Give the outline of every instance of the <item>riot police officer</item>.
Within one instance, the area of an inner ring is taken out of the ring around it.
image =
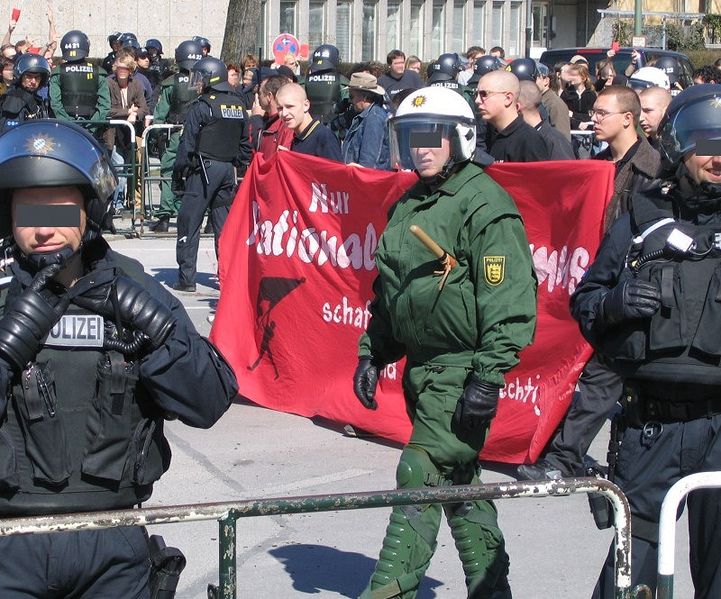
[[[101,66],[107,73],[112,72],[112,65],[114,64],[117,51],[123,46],[119,43],[119,39],[122,33],[117,31],[108,35],[107,40],[111,49],[111,50],[106,56],[101,65]]]
[[[0,99],[0,131],[4,131],[25,120],[34,119],[49,118],[49,109],[47,99],[42,97],[38,92],[47,85],[50,74],[50,67],[48,61],[40,55],[28,53],[24,53],[16,60],[14,68],[14,83]]]
[[[146,49],[150,58],[150,65],[148,70],[155,72],[161,82],[171,75],[171,71],[168,60],[163,57],[163,47],[161,42],[155,38],[151,38],[146,41],[145,46]]]
[[[535,322],[535,280],[523,223],[511,197],[473,162],[475,122],[471,109],[459,94],[446,88],[425,87],[404,98],[390,124],[392,164],[416,171],[421,179],[391,208],[388,225],[380,239],[375,257],[379,275],[374,284],[375,297],[370,305],[371,319],[359,342],[359,362],[354,377],[354,393],[367,409],[377,409],[375,394],[380,369],[405,356],[407,360],[403,380],[406,407],[413,423],[411,438],[401,455],[397,471],[398,488],[468,484],[479,481],[477,458],[495,414],[504,374],[518,362],[517,353],[532,340]],[[508,559],[492,502],[478,501],[449,505],[418,505],[411,508],[394,508],[376,568],[362,599],[374,597],[412,599],[435,550],[438,527],[443,510],[456,542],[466,577],[469,598],[509,598]],[[419,226],[448,253],[458,257],[458,263],[440,262],[408,230],[411,225]],[[427,147],[410,147],[414,132],[438,134]]]
[[[198,43],[201,49],[203,56],[209,56],[211,51],[211,45],[208,39],[202,36],[194,36],[191,40]]]
[[[53,70],[50,77],[49,90],[50,106],[55,117],[63,121],[86,120],[96,122],[108,120],[110,106],[110,95],[106,79],[107,72],[95,66],[87,59],[90,49],[90,44],[86,34],[78,30],[73,30],[66,33],[61,40],[61,51],[64,62]]]
[[[721,470],[721,336],[717,335],[721,316],[718,299],[721,292],[721,137],[721,85],[703,84],[686,89],[674,98],[660,127],[661,177],[654,185],[632,197],[630,211],[612,226],[571,300],[572,312],[587,340],[608,359],[612,369],[623,378],[624,389],[615,480],[630,502],[632,523],[632,587],[642,583],[655,590],[660,508],[668,489],[682,477],[691,473]],[[717,490],[697,490],[687,499],[692,577],[697,598],[721,597],[721,545],[721,514]],[[614,597],[613,568],[614,550],[612,546],[593,597]]]
[[[196,84],[203,94],[189,106],[173,172],[173,183],[184,190],[177,226],[176,258],[179,268],[177,281],[173,289],[194,293],[200,227],[206,210],[210,208],[210,218],[215,236],[215,250],[217,255],[219,238],[233,200],[237,176],[243,176],[251,157],[246,112],[241,104],[241,99],[227,82],[227,70],[223,61],[207,56],[193,64],[191,82]]]
[[[430,86],[436,86],[448,88],[462,95],[461,85],[457,81],[458,74],[465,68],[460,56],[456,53],[446,53],[439,56],[437,60],[430,63],[427,71],[428,77],[427,81]]]
[[[515,74],[519,81],[527,80],[535,83],[537,78],[539,77],[539,73],[536,61],[530,58],[519,58],[512,61],[505,69]]]
[[[186,40],[178,45],[175,51],[175,59],[179,71],[163,81],[161,93],[153,115],[153,124],[159,124],[168,123],[180,125],[184,124],[188,108],[191,102],[199,97],[196,89],[190,86],[190,70],[202,56],[200,44],[192,40]],[[158,212],[159,219],[157,223],[150,228],[155,232],[167,232],[170,218],[178,213],[182,194],[176,195],[171,189],[171,184],[167,179],[171,176],[176,157],[181,134],[179,129],[170,133],[166,146],[161,154],[160,175],[167,180],[161,181],[161,189],[160,208]]]
[[[10,279],[0,294],[0,384],[2,388],[0,431],[2,462],[0,469],[0,518],[130,508],[150,498],[154,484],[168,468],[171,455],[163,430],[164,419],[178,419],[190,426],[208,428],[225,412],[238,389],[231,369],[212,344],[197,334],[181,303],[144,271],[141,264],[112,251],[100,235],[99,223],[108,209],[117,180],[103,147],[78,125],[54,120],[24,121],[4,134],[0,143],[0,235],[8,241],[5,273]],[[149,597],[150,560],[145,532],[140,526],[104,530],[0,538],[0,550],[9,558],[0,562],[0,597]]]
[[[310,111],[312,115],[323,123],[328,124],[339,114],[346,109],[342,104],[343,96],[347,97],[345,90],[350,81],[338,72],[338,66],[340,61],[339,52],[335,46],[328,44],[324,44],[317,47],[313,53],[312,60],[305,83],[306,94],[310,103]]]

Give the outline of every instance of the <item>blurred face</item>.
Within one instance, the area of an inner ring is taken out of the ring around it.
[[[560,74],[560,78],[564,86],[571,83],[571,65],[564,65],[561,69]]]
[[[422,64],[421,62],[413,62],[408,64],[408,70],[414,71],[420,74],[421,70]]]
[[[34,92],[38,90],[40,86],[42,79],[42,75],[35,73],[24,73],[21,78],[21,86],[26,90],[30,92]]]
[[[249,69],[246,69],[243,74],[243,85],[247,87],[248,86],[252,84],[253,78],[253,71]]]
[[[593,112],[591,119],[594,125],[593,129],[597,139],[603,141],[609,141],[614,139],[628,127],[629,120],[633,120],[631,113],[621,113],[617,98],[613,95],[607,95],[603,96],[599,96],[594,104]]]
[[[450,158],[450,143],[448,137],[444,135],[441,139],[441,146],[434,148],[427,148],[415,147],[410,149],[411,157],[415,167],[421,178],[430,178],[439,174]]]
[[[291,130],[299,130],[303,125],[306,116],[309,110],[310,104],[307,99],[303,99],[301,95],[296,93],[283,93],[283,87],[276,97],[280,117]]]
[[[39,252],[53,252],[69,245],[74,251],[79,248],[86,225],[86,215],[84,207],[84,199],[78,187],[53,187],[51,188],[30,188],[14,190],[12,200],[13,224],[13,236],[18,246],[24,254]],[[80,211],[80,221],[78,227],[56,227],[49,223],[45,226],[29,227],[16,227],[16,212],[18,206],[34,207],[39,208],[56,205],[69,205],[78,206]]]
[[[705,183],[716,184],[721,184],[721,156],[698,156],[694,153],[690,153],[683,159],[692,178],[699,184]]]
[[[14,77],[13,70],[13,65],[11,64],[3,67],[2,77],[6,84],[12,83]]]
[[[574,69],[570,69],[568,74],[569,78],[569,83],[575,87],[582,85],[584,81],[582,77],[578,71]]]
[[[401,76],[405,70],[405,57],[398,57],[394,58],[389,66],[391,73],[397,76]]]
[[[665,113],[666,107],[660,98],[653,95],[645,94],[640,95],[641,109],[640,125],[644,132],[648,136],[652,136],[656,134],[660,123]]]
[[[6,58],[8,58],[12,59],[16,55],[16,51],[14,47],[10,46],[2,51],[2,55]]]
[[[240,82],[240,75],[238,71],[234,69],[230,69],[228,72],[228,83],[232,86],[238,86]]]
[[[130,73],[130,69],[126,66],[116,63],[114,69],[117,81],[120,83],[127,82],[129,78]]]

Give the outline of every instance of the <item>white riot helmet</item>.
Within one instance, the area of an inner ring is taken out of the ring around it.
[[[474,153],[476,145],[476,124],[473,112],[463,96],[451,89],[434,86],[416,90],[402,101],[395,114],[389,121],[389,134],[391,154],[391,163],[394,168],[414,170],[415,166],[411,154],[411,145],[419,146],[418,140],[422,140],[427,133],[429,138],[438,133],[450,140],[450,157],[445,169],[446,173],[455,165],[469,161]]]
[[[654,67],[642,67],[633,73],[628,82],[628,86],[638,91],[644,89],[656,86],[670,91],[670,81],[668,75],[661,69]]]

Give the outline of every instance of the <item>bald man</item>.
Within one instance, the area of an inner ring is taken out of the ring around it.
[[[280,117],[288,128],[295,132],[290,149],[279,145],[279,149],[285,149],[333,160],[343,162],[340,143],[331,130],[310,114],[310,103],[303,87],[295,83],[288,83],[280,88],[276,95],[276,101]]]
[[[657,150],[659,149],[659,141],[657,135],[659,125],[671,101],[672,97],[670,92],[660,87],[651,87],[641,91],[639,96],[641,107],[640,126],[652,147]]]
[[[524,120],[539,133],[546,143],[551,160],[572,160],[576,158],[570,141],[558,130],[553,127],[547,120],[543,120],[539,110],[542,103],[542,94],[536,83],[526,80],[520,82],[520,92],[518,102],[519,111]]]
[[[478,112],[484,121],[492,125],[496,132],[495,136],[490,142],[488,151],[496,162],[525,162],[550,160],[550,154],[545,142],[538,131],[525,122],[518,112],[518,98],[520,90],[519,80],[513,73],[506,71],[494,71],[482,76],[477,85],[475,101]]]

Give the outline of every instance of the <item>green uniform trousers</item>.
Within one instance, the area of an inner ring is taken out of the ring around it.
[[[489,500],[447,505],[431,504],[394,508],[379,559],[369,585],[361,595],[362,599],[414,598],[435,549],[442,509],[450,526],[464,569],[469,599],[506,599],[511,597],[507,579],[509,562],[502,533],[498,527],[496,507]],[[407,409],[414,425],[411,439],[403,451],[397,471],[398,488],[432,487],[446,485],[479,483],[477,457],[484,443],[488,428],[483,426],[469,435],[457,434],[452,425],[452,416],[471,368],[434,363],[414,364],[409,358],[403,381]]]
[[[179,210],[182,199],[182,194],[177,195],[172,192],[170,178],[172,174],[176,158],[181,136],[180,131],[175,131],[170,134],[166,150],[161,157],[160,168],[160,176],[168,179],[162,180],[160,185],[161,189],[161,193],[160,206],[156,216],[167,216],[169,217],[177,215]]]

